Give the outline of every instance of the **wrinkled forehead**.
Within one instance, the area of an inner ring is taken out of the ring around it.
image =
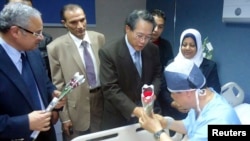
[[[29,25],[28,23],[29,28],[33,29],[37,31],[39,30],[43,30],[43,22],[41,18],[42,17],[37,17],[34,16],[30,17]]]

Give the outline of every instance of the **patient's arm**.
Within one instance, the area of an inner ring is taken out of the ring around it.
[[[182,121],[180,120],[175,120],[169,117],[166,118],[158,114],[155,114],[154,117],[156,118],[160,121],[161,125],[163,128],[167,128],[174,131],[184,134],[186,133],[186,130]]]

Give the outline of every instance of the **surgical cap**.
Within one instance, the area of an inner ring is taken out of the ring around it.
[[[196,89],[200,89],[204,87],[206,83],[206,80],[203,74],[200,69],[196,66],[192,60],[184,59],[177,59],[179,60],[175,60],[172,62],[165,68],[164,73],[167,84],[168,90],[171,92],[179,92],[188,91]]]

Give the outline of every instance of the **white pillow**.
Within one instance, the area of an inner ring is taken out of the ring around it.
[[[250,104],[246,103],[242,103],[244,104],[240,104],[234,107],[237,114],[238,114],[238,118],[239,117],[242,124],[250,124],[250,111],[249,113],[250,109]]]

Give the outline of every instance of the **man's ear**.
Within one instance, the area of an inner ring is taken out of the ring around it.
[[[130,30],[131,32],[131,29],[127,24],[125,27],[125,31],[127,34]]]
[[[65,26],[63,27],[67,28],[66,21],[65,20],[61,20],[61,23]]]
[[[14,38],[17,38],[18,36],[19,28],[16,26],[11,26],[9,30],[9,31]]]

